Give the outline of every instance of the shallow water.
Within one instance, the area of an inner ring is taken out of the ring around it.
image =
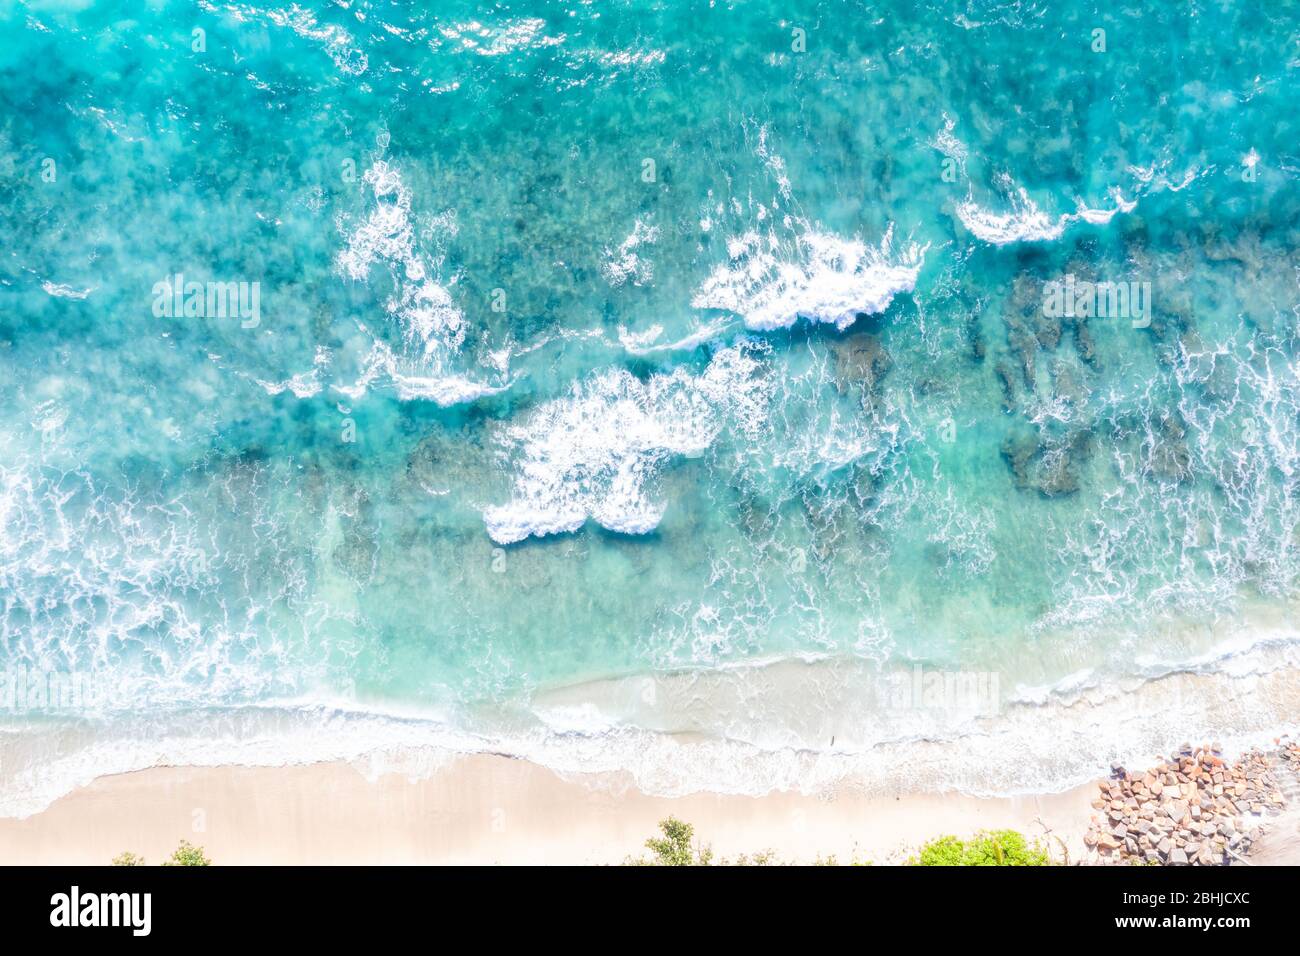
[[[998,709],[1062,704],[1178,671],[1274,666],[1291,641],[1298,552],[1300,221],[1295,4],[1130,11],[1084,3],[760,3],[461,4],[158,5],[126,19],[115,4],[0,3],[0,411],[0,664],[9,676],[0,808],[21,813],[88,773],[169,759],[318,759],[336,720],[364,727],[340,754],[427,744],[564,751],[570,767],[640,732],[692,732],[762,752],[744,788],[791,784],[801,754],[995,732],[931,710],[874,723],[865,682],[915,667],[996,676]],[[706,700],[733,670],[743,688],[707,716],[671,694],[557,721],[547,696],[589,681],[686,681]],[[1124,315],[1060,315],[1044,290],[1064,280],[1136,284]],[[858,679],[771,684],[766,665],[810,660]],[[1132,742],[1080,744],[1069,772],[1087,774]],[[208,306],[208,283],[246,283],[226,315]],[[236,742],[202,755],[187,728],[216,726]],[[29,690],[51,674],[79,688],[63,705]],[[203,292],[188,315],[168,286],[179,272]],[[1151,713],[1142,742],[1183,735]],[[1239,729],[1260,730],[1266,713],[1245,703]]]

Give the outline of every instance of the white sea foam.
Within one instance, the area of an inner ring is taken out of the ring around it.
[[[616,249],[605,248],[603,271],[611,285],[617,287],[629,281],[634,285],[638,286],[650,283],[653,278],[653,262],[647,258],[643,246],[655,244],[659,236],[659,228],[646,219],[638,218],[631,232]]]
[[[290,390],[299,399],[311,398],[322,391],[321,372],[329,366],[331,356],[330,349],[318,347],[312,369],[279,381],[256,379],[257,383],[269,394],[274,396]]]
[[[692,332],[676,340],[668,342],[660,342],[664,332],[662,325],[656,324],[643,332],[635,333],[623,327],[619,328],[619,341],[628,353],[634,355],[647,355],[675,351],[689,351],[721,337],[733,324],[734,320],[722,318],[701,324]]]
[[[931,142],[931,146],[956,163],[964,174],[969,151],[964,144],[954,133],[958,121],[943,113],[944,128],[936,134],[935,139]]]
[[[416,249],[415,230],[411,217],[412,198],[397,169],[378,159],[363,175],[363,181],[371,187],[375,204],[367,219],[348,235],[344,249],[337,258],[338,270],[350,280],[366,281],[375,263],[387,263],[393,276],[396,293],[386,307],[399,321],[405,338],[427,355],[440,349],[454,350],[463,343],[465,331],[463,315],[455,305],[448,290],[433,277],[431,268]],[[454,216],[445,216],[438,222],[448,236],[455,236],[456,228]]]
[[[313,369],[309,372],[296,375],[288,379],[277,382],[273,382],[257,379],[258,384],[269,394],[273,396],[289,391],[299,398],[311,398],[320,392],[321,386],[317,370]]]
[[[61,673],[81,672],[93,683],[93,715],[213,700],[247,699],[277,686],[277,651],[257,647],[266,630],[262,615],[274,605],[290,613],[300,608],[304,584],[282,520],[265,508],[267,475],[249,467],[218,477],[200,501],[175,492],[165,498],[109,486],[85,473],[64,473],[32,466],[0,465],[0,630],[0,645],[7,650],[0,664],[0,691],[10,667]],[[261,576],[234,596],[220,592],[221,573],[263,564],[279,567],[283,574]],[[227,536],[212,520],[211,509],[224,510],[243,507],[237,527],[253,529],[251,533]],[[157,660],[156,666],[140,666],[135,654]],[[289,635],[281,633],[280,654],[287,653]]]
[[[801,226],[787,217],[782,228],[754,229],[728,240],[729,263],[717,267],[692,298],[694,308],[726,310],[741,316],[749,329],[764,331],[790,327],[800,318],[832,325],[841,330],[852,324],[858,315],[884,312],[897,295],[913,291],[928,247],[909,242],[902,251],[894,252],[892,225],[876,247]]]
[[[76,289],[68,285],[47,280],[42,283],[42,290],[52,297],[67,298],[78,300],[84,300],[94,291],[95,287],[90,287],[83,289]]]
[[[602,785],[596,774],[626,774],[642,792],[668,797],[703,792],[759,796],[776,790],[821,795],[846,787],[877,793],[954,791],[986,796],[1059,792],[1104,775],[1112,762],[1142,767],[1187,739],[1220,739],[1229,755],[1298,729],[1288,705],[1300,685],[1300,659],[1295,642],[1256,647],[1231,671],[1173,672],[1122,686],[1072,674],[1050,689],[1020,689],[1003,698],[996,712],[930,705],[907,694],[911,675],[905,669],[883,684],[880,672],[860,660],[776,661],[768,664],[593,682],[542,694],[533,704],[535,719],[488,720],[476,731],[457,726],[446,714],[363,708],[349,702],[297,702],[155,714],[106,725],[47,722],[36,728],[0,723],[0,817],[27,817],[98,776],[161,766],[283,766],[330,760],[348,761],[373,779],[394,772],[415,780],[437,772],[458,754],[503,753]],[[862,707],[864,692],[880,706]]]
[[[1293,360],[1274,350],[1239,356],[1223,344],[1206,344],[1201,351],[1183,353],[1171,367],[1171,380],[1180,391],[1193,392],[1208,385],[1212,376],[1234,383],[1230,393],[1213,402],[1180,402],[1178,433],[1169,434],[1169,407],[1144,377],[1121,380],[1095,399],[1100,428],[1134,433],[1138,454],[1114,448],[1110,464],[1121,487],[1059,530],[1047,567],[1055,605],[1033,624],[1035,632],[1065,631],[1099,635],[1099,643],[1133,659],[1145,651],[1140,638],[1156,614],[1175,614],[1212,621],[1241,606],[1244,594],[1260,593],[1273,600],[1292,593],[1294,534],[1300,515],[1295,491],[1300,475],[1300,428],[1295,411],[1300,405],[1300,389]],[[1179,473],[1215,476],[1213,489],[1181,481]],[[1134,635],[1131,644],[1118,639],[1123,631]]]
[[[406,371],[412,367],[382,341],[375,340],[362,363],[360,376],[352,385],[335,385],[334,390],[356,401],[367,392],[373,383],[381,381],[390,385],[399,399],[433,401],[442,407],[468,403],[507,390],[511,384],[508,380],[498,385],[489,385],[458,374],[441,374],[427,375]]]
[[[362,180],[371,187],[375,205],[366,219],[350,232],[335,264],[340,273],[351,280],[366,281],[375,265],[387,265],[395,290],[384,307],[400,332],[401,344],[395,348],[377,334],[368,354],[362,359],[360,376],[352,385],[335,385],[336,390],[354,399],[379,383],[391,386],[401,400],[430,399],[443,406],[471,401],[507,389],[508,381],[491,384],[478,382],[453,366],[466,337],[466,322],[448,287],[439,280],[440,260],[431,260],[417,248],[416,231],[412,218],[412,195],[396,168],[379,159],[365,173]],[[458,230],[454,214],[446,212],[432,221],[432,231],[442,242],[453,238]]]
[[[66,423],[70,415],[70,409],[65,405],[53,400],[48,400],[37,405],[33,408],[33,417],[30,425],[44,436],[49,436],[58,432]]]
[[[1052,215],[1042,210],[1023,187],[1015,186],[1007,175],[999,176],[999,185],[1007,194],[1010,208],[1004,212],[995,212],[984,209],[970,199],[957,206],[957,215],[965,227],[978,239],[996,245],[1024,242],[1044,242],[1059,239],[1070,225],[1078,221],[1099,225],[1108,223],[1116,214],[1131,212],[1136,206],[1136,202],[1125,199],[1117,188],[1109,192],[1114,205],[1111,209],[1090,208],[1082,199],[1076,201],[1076,212]]]
[[[957,207],[958,216],[969,231],[983,241],[999,245],[1016,242],[1033,241],[1050,241],[1059,238],[1063,233],[1070,220],[1068,216],[1052,216],[1041,211],[1024,188],[1017,188],[1011,198],[1011,210],[1002,214],[983,210],[970,199]]]
[[[305,705],[301,706],[252,706],[181,711],[168,717],[125,719],[93,727],[46,720],[36,732],[8,726],[0,718],[0,752],[6,759],[0,775],[0,817],[23,817],[39,812],[61,796],[100,777],[160,766],[284,766],[336,760],[355,761],[360,770],[372,769],[374,775],[404,769],[412,776],[427,774],[454,754],[486,749],[483,738],[458,732],[432,719],[412,720],[388,714]]]
[[[1154,193],[1163,190],[1174,192],[1180,192],[1199,179],[1213,173],[1215,167],[1211,166],[1201,169],[1194,166],[1188,167],[1181,176],[1171,176],[1170,171],[1173,162],[1167,157],[1153,162],[1146,166],[1132,165],[1128,167],[1128,172],[1136,179],[1139,189]]]
[[[632,534],[646,533],[658,526],[666,506],[652,497],[659,471],[672,457],[702,455],[729,421],[748,428],[760,414],[766,387],[754,349],[744,345],[718,351],[702,373],[694,376],[682,369],[640,380],[624,369],[608,369],[572,386],[568,395],[539,406],[524,423],[507,427],[500,439],[515,467],[511,502],[483,511],[488,534],[500,544],[513,543],[528,537],[576,531],[589,517],[609,530]]]
[[[764,202],[734,190],[722,201],[710,190],[698,217],[702,232],[726,229],[727,262],[718,264],[697,290],[691,301],[693,308],[722,310],[740,317],[751,331],[767,331],[792,327],[799,320],[831,324],[843,331],[861,314],[883,313],[898,295],[913,291],[928,247],[911,241],[896,250],[892,223],[874,246],[857,236],[851,239],[835,234],[799,215],[786,163],[769,142],[769,128],[760,125],[756,132],[755,152],[775,190]]]
[[[792,190],[786,165],[783,158],[773,150],[769,143],[769,128],[766,124],[759,128],[758,135],[758,140],[755,150],[756,156],[761,159],[777,184],[779,198],[786,203],[792,201]]]

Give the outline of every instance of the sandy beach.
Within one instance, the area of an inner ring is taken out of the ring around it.
[[[816,759],[795,779],[832,781],[803,791],[776,788],[759,797],[719,793],[706,786],[680,796],[664,796],[626,770],[566,771],[524,757],[485,753],[394,761],[402,749],[282,765],[217,758],[208,766],[166,765],[96,777],[28,813],[0,818],[0,859],[11,864],[105,864],[126,850],[159,863],[184,839],[203,847],[216,864],[617,864],[641,854],[660,821],[672,815],[694,825],[697,837],[726,859],[770,851],[783,862],[902,863],[921,843],[943,834],[965,836],[985,828],[1013,828],[1031,837],[1045,837],[1055,858],[1082,861],[1099,778],[1053,793],[986,798],[931,784],[940,770],[999,771],[1004,782],[1057,772],[1068,753],[1083,754],[1126,731],[1123,765],[1141,772],[1170,752],[1165,725],[1171,720],[1189,730],[1186,740],[1218,739],[1215,729],[1234,728],[1227,754],[1235,759],[1248,746],[1268,746],[1299,698],[1300,669],[1285,665],[1237,676],[1182,674],[1144,683],[1129,693],[1061,705],[1006,707],[988,736],[964,738],[960,747],[934,742],[887,747],[836,780]],[[660,748],[650,766],[669,761],[694,768],[707,741],[691,736],[660,735],[642,742]],[[545,704],[554,710],[574,700],[611,705],[635,691],[614,681],[550,695]],[[1260,845],[1271,861],[1300,859],[1289,823]],[[824,669],[805,667],[762,672],[772,681],[824,687]],[[667,681],[652,697],[658,703],[691,702],[682,686]],[[85,741],[52,737],[36,749],[85,747]],[[250,741],[274,740],[270,726],[241,728]],[[708,683],[710,707],[727,698],[728,683]],[[348,724],[335,723],[331,732],[341,742]],[[184,753],[190,737],[167,744]],[[998,762],[998,753],[1018,753],[1018,760]]]
[[[752,797],[701,794],[677,798],[648,797],[614,775],[562,777],[533,763],[499,756],[466,756],[418,781],[390,773],[372,781],[348,763],[326,763],[287,767],[160,768],[100,778],[27,819],[0,819],[0,859],[9,864],[104,864],[128,849],[157,864],[183,839],[204,847],[215,864],[615,864],[641,854],[658,821],[672,814],[695,825],[698,836],[724,858],[770,850],[783,860],[809,863],[833,856],[837,862],[899,863],[920,843],[942,833],[966,834],[982,828],[1011,827],[1028,834],[1061,833],[1077,859],[1091,806],[1092,784],[1057,795],[986,799],[953,794],[886,797],[846,793],[823,798],[781,793]]]

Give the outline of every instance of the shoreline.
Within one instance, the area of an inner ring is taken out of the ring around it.
[[[891,798],[900,793],[957,793],[993,798],[1059,793],[1098,780],[1114,764],[1137,767],[1162,758],[1182,740],[1222,740],[1233,754],[1300,731],[1300,645],[1289,643],[1230,659],[1223,670],[1179,673],[1004,705],[992,716],[940,707],[876,707],[878,685],[850,668],[798,663],[697,675],[595,681],[538,694],[523,722],[471,731],[432,716],[344,708],[327,703],[182,711],[157,718],[147,715],[106,722],[62,718],[41,722],[0,720],[0,819],[31,817],[98,779],[164,767],[236,767],[287,768],[335,762],[358,767],[370,780],[391,774],[422,778],[467,754],[494,754],[543,767],[567,779],[621,780],[619,787],[665,798],[705,792],[745,797],[793,791],[810,798],[853,791]]]
[[[782,791],[758,797],[704,793],[675,797],[652,796],[635,788],[627,774],[563,775],[523,759],[481,754],[462,756],[418,781],[390,773],[372,780],[349,763],[332,762],[280,767],[162,767],[103,777],[62,797],[42,812],[22,819],[0,819],[0,858],[9,864],[104,865],[126,850],[159,864],[183,839],[202,846],[215,865],[370,864],[619,864],[642,854],[659,821],[671,815],[694,825],[696,837],[726,859],[770,850],[783,862],[812,863],[832,857],[839,863],[900,863],[923,842],[948,832],[964,837],[980,829],[1011,828],[1036,838],[1050,831],[1052,853],[1060,855],[1059,835],[1074,861],[1081,860],[1096,784],[1086,784],[1058,794],[980,798],[957,793],[880,795],[847,790],[818,797]]]
[[[853,676],[815,665],[770,667],[759,696],[734,673],[645,684],[644,679],[597,682],[546,694],[536,712],[548,718],[546,736],[517,738],[520,748],[490,749],[467,737],[459,750],[432,742],[428,723],[325,711],[246,711],[233,723],[225,713],[190,722],[184,735],[126,737],[133,750],[69,727],[48,737],[18,730],[0,743],[9,765],[5,794],[11,806],[31,805],[50,755],[76,763],[77,783],[25,812],[0,817],[0,859],[10,863],[102,865],[128,851],[157,864],[183,840],[203,846],[216,864],[621,863],[640,854],[662,820],[672,815],[694,826],[697,838],[724,859],[770,851],[782,862],[897,863],[936,836],[1005,828],[1047,839],[1054,858],[1085,862],[1099,784],[1112,764],[1144,769],[1166,758],[1177,739],[1223,739],[1230,757],[1292,733],[1300,687],[1295,644],[1237,659],[1241,672],[1182,673],[1043,705],[1017,703],[945,740],[902,739],[851,752],[781,750],[701,732],[721,714],[757,719],[760,700],[798,700],[830,687],[840,702],[863,700]],[[608,733],[622,718],[653,725],[657,710],[694,724],[667,732]],[[290,740],[311,745],[295,760],[282,760],[281,747]],[[770,784],[745,792],[717,785],[742,779]],[[1284,842],[1280,855],[1300,863],[1300,847]],[[983,791],[993,775],[1009,787]]]

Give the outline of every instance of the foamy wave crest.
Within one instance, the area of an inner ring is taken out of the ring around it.
[[[1023,187],[1015,187],[1008,176],[998,176],[998,184],[1008,195],[1010,207],[1009,211],[998,213],[983,209],[970,199],[958,205],[957,214],[966,229],[982,241],[997,245],[1025,242],[1053,241],[1060,238],[1073,222],[1082,221],[1097,225],[1106,225],[1116,214],[1131,212],[1136,206],[1136,201],[1126,201],[1118,189],[1110,189],[1110,195],[1115,204],[1111,209],[1095,209],[1078,200],[1076,212],[1053,216],[1041,210]]]
[[[388,311],[399,319],[406,340],[429,354],[441,347],[457,349],[464,341],[464,317],[452,300],[449,291],[437,282],[415,247],[415,232],[411,217],[412,198],[398,171],[379,159],[363,174],[363,181],[371,187],[375,205],[367,219],[348,237],[345,248],[337,257],[337,269],[351,280],[366,281],[375,262],[388,263],[394,279],[395,295],[387,304]],[[455,235],[454,217],[444,217],[442,223],[450,235]]]
[[[693,308],[721,310],[739,316],[750,330],[765,331],[791,327],[800,319],[833,325],[843,331],[861,314],[885,312],[897,295],[913,291],[928,247],[910,241],[901,251],[893,248],[893,226],[888,226],[878,245],[872,246],[858,238],[846,239],[818,227],[800,215],[785,161],[770,144],[768,128],[757,127],[754,151],[773,190],[766,202],[755,199],[753,188],[742,203],[735,183],[728,183],[729,197],[721,201],[711,189],[700,211],[700,230],[726,229],[728,262],[716,266],[691,299]]]
[[[699,347],[720,337],[733,324],[735,320],[721,319],[699,325],[694,331],[672,342],[659,342],[664,333],[663,326],[658,324],[652,326],[644,332],[637,333],[620,326],[618,334],[620,343],[630,355],[645,355],[673,351],[688,351]]]
[[[354,401],[362,397],[374,382],[381,381],[390,384],[401,401],[422,400],[432,401],[442,407],[469,403],[481,398],[500,393],[509,387],[509,381],[499,385],[488,385],[457,374],[430,375],[408,372],[410,364],[381,341],[375,341],[362,364],[361,374],[352,386],[336,385],[334,390]]]
[[[758,332],[790,327],[800,318],[833,325],[841,331],[851,325],[858,315],[885,312],[896,295],[913,291],[928,246],[911,243],[896,256],[893,249],[893,230],[891,225],[877,247],[810,229],[791,240],[770,229],[765,233],[752,230],[728,241],[730,263],[717,267],[692,299],[692,307],[727,310],[742,316],[747,327]]]
[[[260,379],[254,379],[269,395],[275,396],[287,391],[292,392],[297,398],[308,399],[320,393],[322,387],[320,378],[322,370],[328,367],[331,359],[330,349],[318,347],[311,370],[280,381],[272,381]]]
[[[84,289],[77,289],[62,283],[56,283],[47,280],[42,282],[42,288],[48,295],[58,298],[67,298],[77,300],[84,300],[94,291],[96,287],[88,287]]]
[[[351,280],[366,282],[375,263],[387,264],[395,290],[384,306],[400,332],[401,348],[394,348],[378,337],[362,363],[362,374],[352,386],[335,386],[338,391],[355,399],[377,382],[391,385],[401,399],[431,399],[444,406],[468,401],[508,388],[508,383],[491,385],[474,382],[451,367],[465,341],[466,323],[447,286],[439,281],[440,260],[429,261],[416,247],[415,228],[411,218],[412,196],[396,168],[379,159],[365,173],[362,180],[371,187],[375,204],[366,220],[349,235],[335,265],[340,273]],[[449,239],[457,232],[454,214],[447,213],[434,220],[435,232]]]
[[[610,284],[617,287],[629,281],[638,286],[651,282],[653,278],[653,263],[640,251],[642,246],[654,244],[658,240],[659,228],[647,220],[638,218],[631,233],[616,249],[605,248],[604,252],[605,260],[602,270]]]
[[[526,538],[575,531],[590,518],[609,530],[631,534],[647,533],[659,525],[666,506],[651,497],[651,489],[663,465],[674,456],[699,456],[708,449],[729,420],[738,420],[742,428],[751,428],[761,413],[766,387],[754,348],[744,345],[718,351],[702,374],[694,376],[682,369],[640,380],[624,369],[607,370],[573,386],[566,397],[542,404],[525,423],[507,428],[502,441],[517,462],[511,502],[484,510],[485,527],[493,540],[506,545]]]

